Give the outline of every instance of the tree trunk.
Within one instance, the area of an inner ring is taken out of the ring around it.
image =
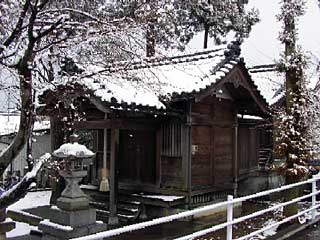
[[[146,37],[146,55],[147,57],[151,57],[155,55],[155,47],[156,43],[155,34],[155,27],[154,22],[150,22],[147,27],[148,27]]]
[[[21,103],[20,122],[19,129],[17,134],[14,140],[5,151],[1,152],[0,157],[0,175],[3,175],[4,171],[9,165],[17,156],[23,148],[31,132],[32,120],[33,111],[32,94],[32,81],[31,70],[27,67],[19,69],[20,77],[20,89]]]
[[[209,32],[209,26],[208,24],[204,24],[204,43],[203,48],[206,49],[208,48],[208,44]]]
[[[292,108],[295,103],[293,99],[294,96],[299,96],[299,81],[301,80],[302,74],[301,72],[298,72],[298,67],[289,66],[286,70],[285,74],[286,82],[286,113],[289,115],[293,115]],[[298,150],[290,146],[286,154],[286,162],[287,166],[285,178],[285,183],[286,185],[298,182],[303,178],[296,175],[291,176],[290,170],[293,169],[296,159],[291,159],[290,154],[295,154],[293,155],[299,156]],[[295,54],[296,48],[296,39],[293,37],[284,41],[285,47],[285,57],[289,58]],[[285,29],[287,33],[293,33],[295,30],[295,21],[294,16],[289,15],[284,18],[285,24]],[[285,192],[284,197],[285,201],[289,201],[295,198],[299,197],[300,192],[300,188],[293,188]],[[296,203],[286,206],[284,209],[284,216],[288,217],[298,213],[298,204]],[[294,128],[297,129],[298,122],[294,122]],[[296,121],[296,118],[293,120]]]
[[[295,198],[299,197],[300,192],[300,188],[298,187],[296,187],[285,191],[284,196],[284,200],[285,202],[290,201]],[[288,217],[293,215],[297,214],[298,210],[298,204],[296,203],[288,205],[285,207],[284,208],[284,213],[283,211],[284,216]],[[297,179],[296,177],[290,176],[286,175],[288,176],[285,176],[285,183],[286,185],[295,183],[300,181],[302,179]]]

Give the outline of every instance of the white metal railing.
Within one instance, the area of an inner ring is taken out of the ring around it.
[[[311,207],[296,214],[273,224],[269,225],[237,239],[238,240],[244,240],[254,236],[265,231],[273,228],[290,221],[309,212],[312,212],[312,220],[316,220],[316,212],[320,205],[316,201],[316,196],[320,193],[317,189],[317,181],[320,180],[320,176],[316,174],[313,178],[305,181],[283,186],[279,188],[265,191],[250,195],[238,198],[234,198],[230,194],[227,201],[210,205],[196,209],[183,212],[177,214],[159,218],[144,222],[131,225],[116,229],[106,231],[82,237],[70,239],[73,240],[100,240],[104,238],[110,237],[138,230],[153,226],[171,222],[177,220],[216,209],[222,207],[227,207],[227,221],[218,225],[216,225],[210,228],[199,231],[183,237],[176,238],[175,240],[185,240],[194,239],[224,228],[227,228],[226,240],[233,240],[232,231],[233,225],[240,223],[248,219],[256,217],[275,210],[311,197],[312,198]],[[266,209],[260,210],[248,215],[233,219],[233,204],[239,203],[256,198],[283,191],[293,188],[301,186],[306,184],[312,184],[312,193],[296,198],[286,202],[275,205]]]

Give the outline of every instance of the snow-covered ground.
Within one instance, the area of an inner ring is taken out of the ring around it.
[[[26,196],[14,204],[7,208],[10,210],[18,210],[29,209],[35,207],[49,205],[51,195],[51,191],[38,191],[34,192],[28,192]]]
[[[12,134],[13,133],[17,132],[19,128],[20,116],[19,114],[8,114],[0,113],[0,135]],[[37,131],[50,129],[50,121],[48,120],[43,120],[37,119],[34,124],[34,131]]]
[[[20,210],[27,209],[35,207],[49,205],[51,193],[51,191],[39,191],[35,192],[29,192],[25,197],[21,199],[17,202],[9,207],[8,206],[8,210]],[[24,235],[29,234],[32,229],[37,229],[37,227],[24,223],[20,222],[16,222],[16,228],[11,231],[7,233],[7,237],[10,238]]]
[[[251,219],[240,225],[234,225],[234,230],[235,234],[247,234],[254,229],[265,227],[271,225],[275,223],[281,219],[282,212],[282,208],[273,212],[260,217],[259,218]],[[38,191],[36,192],[30,192],[22,199],[16,203],[10,206],[8,209],[13,210],[20,210],[27,209],[40,206],[44,206],[49,205],[51,191]],[[31,229],[37,229],[37,227],[31,226],[29,224],[18,222],[16,222],[16,228],[8,233],[6,234],[9,239],[13,237],[29,234]],[[251,238],[253,240],[264,239],[277,233],[277,228],[273,228]],[[222,239],[219,231],[216,233],[210,234],[199,239],[211,239],[213,240]],[[142,239],[138,237],[144,236],[148,237],[150,233],[145,231],[140,234],[138,230],[133,236],[132,239]],[[178,229],[175,229],[175,234],[177,231],[184,231],[183,228],[185,227],[179,225],[184,224],[190,227],[190,225],[185,222],[178,222],[177,225]],[[311,218],[311,214],[307,214],[304,216],[299,218],[300,223],[302,224],[306,222],[306,220]],[[244,214],[248,214],[246,208],[251,208],[250,212],[257,207],[252,202],[251,206],[250,204],[243,210]],[[299,205],[301,210],[303,210],[310,207],[310,203],[300,203]],[[261,201],[260,205],[268,205],[269,207],[280,203],[272,202],[268,202],[262,203]],[[159,231],[162,235],[161,225]],[[204,224],[204,220],[198,221]],[[174,222],[170,224],[172,226],[176,224]],[[154,231],[151,231],[151,234],[154,234]],[[180,226],[182,229],[178,230]],[[167,229],[170,232],[164,231],[168,233],[171,232]],[[159,237],[154,239],[160,239]],[[130,236],[132,233],[129,233]]]

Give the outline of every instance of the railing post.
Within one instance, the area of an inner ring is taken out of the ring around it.
[[[317,190],[317,182],[318,176],[314,175],[313,176],[312,189],[312,193],[315,193]],[[313,195],[312,198],[312,207],[315,207],[316,205],[316,195]],[[318,210],[314,209],[312,211],[312,220],[314,221],[316,217],[316,213],[317,211]]]
[[[231,223],[233,220],[233,205],[232,200],[233,202],[233,197],[234,196],[230,195],[229,194],[227,199],[229,203],[228,202],[227,209],[227,223]],[[232,240],[232,224],[231,224],[227,226],[227,235],[226,240]]]

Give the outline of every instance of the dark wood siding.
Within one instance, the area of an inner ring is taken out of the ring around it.
[[[170,123],[163,124],[162,127],[162,141],[161,152],[163,156],[174,157],[181,157],[181,124],[178,122],[168,122]]]
[[[199,103],[193,104],[192,107],[192,163],[192,187],[194,190],[211,187],[220,186],[226,183],[232,183],[233,179],[234,141],[235,109],[234,104],[231,100],[217,99],[214,97],[209,97]]]
[[[120,139],[119,162],[119,176],[121,181],[129,181],[145,183],[151,184],[155,184],[156,178],[156,131],[140,131],[120,130]]]
[[[182,151],[181,153],[182,145],[182,134],[183,128],[181,123],[177,121],[169,121],[162,124],[161,129],[161,150],[160,154],[161,158],[161,185],[164,187],[176,187],[181,188],[184,183],[184,178],[182,165]]]
[[[194,188],[197,188],[212,185],[213,181],[212,168],[212,133],[211,135],[212,130],[211,126],[194,126],[192,129],[192,145],[198,149],[192,152],[192,184]]]
[[[225,127],[215,127],[214,130],[215,135],[214,138],[214,163],[215,169],[214,173],[215,177],[215,184],[220,186],[227,183],[231,183],[233,180],[233,148],[234,144],[233,135],[233,129]]]
[[[246,126],[240,126],[239,129],[238,153],[239,159],[239,174],[244,174],[257,167],[258,165],[258,140],[257,131],[255,128],[251,128]]]

